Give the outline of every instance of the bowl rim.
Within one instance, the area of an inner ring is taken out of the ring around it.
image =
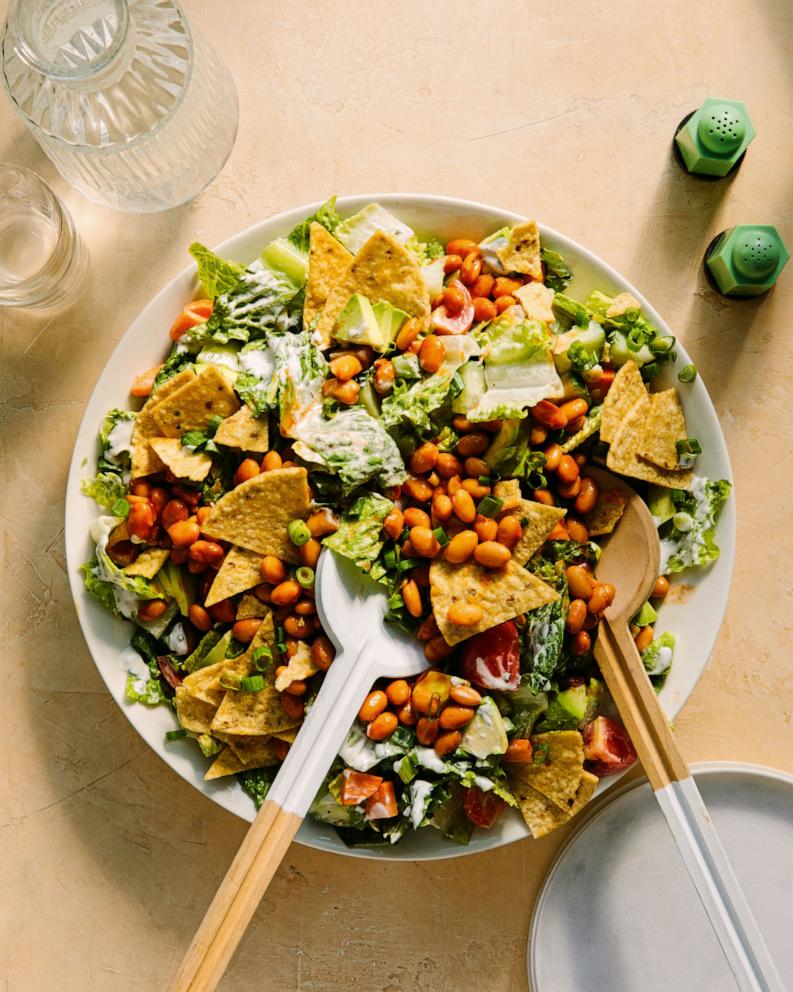
[[[97,425],[105,410],[99,414],[93,409],[105,388],[114,386],[118,377],[110,373],[119,353],[130,348],[137,336],[154,339],[154,330],[147,327],[149,315],[161,308],[180,285],[189,286],[193,299],[198,287],[195,262],[176,273],[142,307],[110,353],[89,395],[75,438],[66,486],[64,516],[66,561],[72,598],[85,644],[105,685],[135,730],[170,769],[207,798],[234,815],[252,822],[256,812],[251,800],[249,817],[223,800],[223,793],[195,780],[186,768],[147,735],[143,725],[150,710],[137,704],[125,704],[111,685],[110,677],[91,643],[99,638],[82,608],[87,598],[78,569],[83,557],[80,549],[87,535],[69,524],[79,513],[78,500],[85,500],[79,486],[85,474],[84,456],[96,450]],[[513,836],[503,837],[501,833],[477,832],[467,846],[455,845],[438,835],[427,839],[425,830],[391,848],[347,848],[330,826],[323,836],[322,826],[307,818],[295,841],[315,849],[346,856],[394,861],[439,860],[472,855],[507,845],[531,836],[522,821]],[[675,718],[696,687],[712,654],[726,610],[734,564],[736,541],[735,498],[733,474],[719,418],[706,387],[699,376],[693,385],[700,391],[712,413],[710,428],[715,434],[722,466],[721,475],[733,484],[733,490],[719,520],[720,558],[706,573],[716,572],[720,579],[717,589],[711,591],[710,606],[719,619],[700,647],[701,661],[687,690],[676,699],[661,696],[670,721]],[[396,213],[402,208],[422,210],[438,207],[459,211],[461,228],[465,227],[467,213],[493,217],[493,226],[521,223],[526,216],[483,202],[446,195],[382,192],[338,197],[335,204],[341,214],[349,214],[374,201]],[[673,334],[664,319],[638,289],[607,262],[575,240],[537,220],[542,240],[588,264],[616,289],[636,296],[650,321],[663,333]],[[213,249],[220,255],[240,255],[238,245],[255,240],[259,243],[283,235],[318,209],[323,200],[289,209],[254,223],[225,239]],[[623,774],[602,780],[597,794],[609,789]],[[677,341],[678,356],[686,362],[690,359],[684,346]],[[126,622],[113,619],[115,625],[126,630]],[[156,333],[161,336],[164,328],[158,324]]]

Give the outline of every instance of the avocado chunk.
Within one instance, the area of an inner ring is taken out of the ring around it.
[[[660,527],[664,523],[669,520],[675,515],[676,511],[669,488],[656,485],[650,485],[648,489],[648,503],[650,511],[655,520],[656,526]]]
[[[374,307],[365,295],[353,294],[339,316],[333,336],[337,341],[358,345],[368,345],[381,353],[386,351],[393,341],[402,325],[408,318],[408,314],[384,301],[378,302]]]
[[[452,412],[458,414],[464,414],[479,404],[486,391],[484,367],[481,363],[474,361],[468,361],[458,369],[458,373],[463,383],[463,387],[459,394],[452,400]]]
[[[465,730],[459,747],[477,758],[483,759],[492,754],[502,754],[506,752],[508,744],[508,740],[503,719],[492,697],[485,697]]]
[[[575,719],[576,725],[582,721],[586,713],[587,707],[587,688],[586,684],[582,683],[566,690],[559,692],[556,698],[556,702],[569,714]]]
[[[654,624],[658,617],[657,612],[649,602],[645,602],[634,618],[631,623],[641,627]]]
[[[201,667],[206,667],[224,660],[226,656],[226,653],[232,639],[232,631],[230,630],[225,633],[204,658]]]

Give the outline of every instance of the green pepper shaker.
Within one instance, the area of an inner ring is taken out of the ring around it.
[[[712,178],[723,178],[738,167],[749,144],[756,136],[746,106],[741,102],[712,98],[706,100],[700,108],[685,118],[677,128],[674,141],[676,151],[683,167],[694,175]]]
[[[725,296],[736,298],[755,297],[767,292],[774,284],[789,258],[789,253],[777,229],[772,225],[738,225],[719,234],[711,243],[706,252],[705,259],[706,272],[717,290]]]

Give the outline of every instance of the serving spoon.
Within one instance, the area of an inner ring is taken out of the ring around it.
[[[605,470],[590,468],[586,471],[601,489],[618,489],[627,499],[624,513],[613,533],[605,540],[596,571],[598,579],[615,585],[617,595],[601,621],[594,655],[619,713],[640,758],[644,770],[741,992],[784,992],[784,987],[688,766],[677,745],[670,726],[643,665],[629,629],[630,620],[648,599],[660,569],[660,545],[656,525],[645,503],[628,484]]]
[[[316,604],[322,626],[336,647],[336,656],[310,709],[258,813],[204,917],[169,988],[170,992],[211,992],[217,987],[235,950],[309,808],[375,680],[413,677],[430,667],[418,642],[383,622],[388,603],[382,587],[366,576],[349,560],[326,550],[321,556],[316,575]]]

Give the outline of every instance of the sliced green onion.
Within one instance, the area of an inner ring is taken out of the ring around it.
[[[478,477],[479,484],[489,486],[491,482],[491,476],[482,475]]]
[[[403,600],[400,594],[396,594],[389,597],[387,601],[387,605],[390,610],[395,610],[400,608],[404,605]]]
[[[679,532],[684,533],[691,531],[694,525],[694,520],[689,513],[682,511],[674,514],[672,518],[673,525]]]
[[[486,494],[481,500],[477,508],[477,512],[482,515],[488,517],[494,517],[499,513],[503,506],[503,500]]]
[[[678,455],[687,454],[697,455],[702,453],[702,448],[697,438],[685,438],[676,442],[676,447]]]
[[[272,649],[267,645],[261,645],[253,651],[251,658],[252,664],[258,672],[265,672],[273,660]]]
[[[220,686],[228,690],[238,691],[240,687],[240,677],[235,675],[225,674],[220,676]]]
[[[287,528],[288,536],[292,544],[298,547],[305,545],[311,539],[312,535],[308,526],[304,520],[296,519],[289,522]]]
[[[195,430],[193,431],[189,431],[182,435],[181,440],[182,445],[189,448],[194,449],[201,445],[206,441],[206,437],[204,433],[200,431]]]
[[[391,570],[398,567],[396,552],[393,549],[385,552],[383,560],[384,565],[387,570]]]
[[[130,509],[130,504],[125,498],[121,497],[115,500],[111,508],[111,514],[116,517],[125,518],[128,516]]]
[[[450,542],[450,539],[443,528],[439,526],[432,531],[433,534],[438,541],[442,548]]]
[[[173,741],[182,739],[187,736],[187,731],[183,728],[166,732],[165,737],[166,741]]]
[[[214,415],[209,422],[205,430],[206,435],[212,438],[224,419],[218,415]]]
[[[670,335],[657,337],[649,343],[650,350],[656,354],[663,354],[668,352],[675,346],[675,337]]]
[[[678,379],[680,382],[687,383],[693,382],[697,376],[697,367],[693,364],[688,364],[682,368],[678,374]]]
[[[315,579],[315,574],[313,569],[307,566],[302,566],[296,570],[295,576],[302,588],[309,589],[313,587]]]
[[[254,692],[262,690],[265,686],[263,675],[253,675],[240,678],[239,691],[246,692]]]

